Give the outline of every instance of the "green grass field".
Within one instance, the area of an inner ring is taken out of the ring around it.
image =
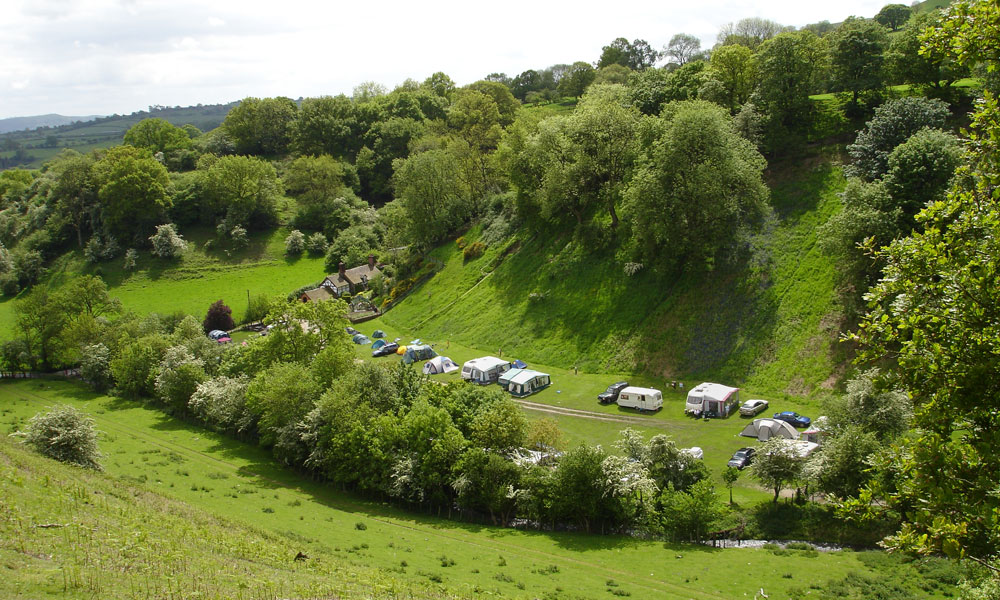
[[[24,426],[29,416],[61,402],[76,406],[96,419],[108,480],[49,465],[11,449],[9,441],[0,442],[0,476],[5,490],[0,503],[0,558],[8,571],[0,580],[3,597],[35,598],[48,593],[70,597],[315,597],[330,589],[343,596],[419,597],[448,594],[526,598],[596,598],[609,597],[727,599],[752,596],[762,587],[771,598],[826,597],[823,592],[857,578],[874,581],[888,574],[910,599],[938,597],[952,588],[925,576],[926,564],[865,552],[770,551],[761,549],[719,549],[621,537],[492,528],[408,512],[340,492],[282,469],[262,450],[211,433],[136,403],[92,394],[75,383],[52,381],[0,382],[0,430],[6,434]],[[300,550],[312,558],[299,566],[290,560]],[[67,525],[49,529],[34,526],[53,523]]]
[[[124,271],[121,257],[95,265],[88,265],[79,251],[70,252],[57,259],[50,267],[47,282],[57,290],[77,275],[99,273],[107,284],[111,295],[120,299],[125,309],[142,314],[153,312],[169,314],[179,311],[203,318],[210,304],[220,299],[233,309],[233,318],[239,323],[247,309],[247,295],[283,296],[304,285],[321,281],[325,275],[324,257],[313,257],[306,254],[293,259],[284,255],[284,241],[289,229],[282,227],[272,231],[251,235],[249,246],[245,249],[227,254],[223,249],[206,251],[204,243],[213,237],[213,232],[203,229],[181,232],[190,245],[183,255],[174,261],[153,257],[147,250],[141,251],[137,271],[130,273]],[[0,298],[0,339],[12,336],[14,323],[11,298]]]

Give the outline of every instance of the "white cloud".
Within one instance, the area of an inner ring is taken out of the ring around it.
[[[874,15],[885,0],[847,0],[836,5],[786,0],[704,0],[694,3],[623,0],[612,4],[587,0],[572,5],[514,0],[501,5],[440,0],[432,3],[392,0],[375,3],[338,3],[318,0],[278,3],[267,0],[60,0],[9,0],[0,30],[0,89],[16,90],[0,97],[0,117],[58,112],[63,114],[126,113],[154,104],[183,105],[232,101],[247,96],[307,96],[348,93],[361,81],[374,80],[391,87],[410,77],[421,81],[435,71],[444,71],[462,85],[494,72],[518,73],[559,63],[597,60],[602,46],[619,36],[644,39],[659,50],[676,32],[692,33],[710,47],[721,24],[756,15],[797,27],[824,19],[836,22],[852,14]]]

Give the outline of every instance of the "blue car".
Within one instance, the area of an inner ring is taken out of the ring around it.
[[[774,414],[773,419],[784,421],[794,426],[802,428],[810,426],[811,420],[809,417],[802,416],[792,411],[782,411]]]

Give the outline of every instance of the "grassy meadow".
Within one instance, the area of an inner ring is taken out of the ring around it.
[[[74,382],[50,381],[0,382],[0,429],[5,435],[24,427],[29,417],[61,402],[75,406],[96,419],[106,476],[93,475],[24,454],[8,437],[0,443],[0,558],[8,574],[0,578],[0,595],[11,598],[36,598],[43,594],[67,597],[190,597],[261,598],[325,596],[414,598],[431,597],[594,598],[611,597],[726,599],[753,596],[761,588],[772,598],[826,597],[827,591],[846,590],[866,598],[882,587],[902,594],[882,597],[933,598],[952,593],[954,574],[938,561],[912,561],[875,552],[745,549],[728,550],[623,537],[492,528],[425,515],[344,493],[290,472],[273,461],[263,450],[206,431],[137,403],[90,393]],[[311,559],[297,564],[291,558],[303,551]]]
[[[304,254],[293,259],[285,255],[284,239],[290,233],[286,226],[271,231],[251,234],[248,247],[237,251],[227,251],[221,248],[206,248],[206,242],[214,238],[214,231],[207,228],[192,228],[181,233],[190,244],[180,259],[170,260],[154,257],[146,250],[141,251],[137,270],[131,273],[124,271],[122,257],[95,265],[88,264],[80,251],[72,251],[58,258],[49,268],[47,283],[57,289],[79,274],[99,274],[107,284],[111,295],[120,299],[124,308],[142,314],[153,312],[168,314],[179,311],[203,318],[210,304],[222,298],[232,309],[234,319],[239,323],[247,308],[248,295],[283,296],[304,285],[321,281],[325,275],[324,258]],[[0,298],[0,340],[12,335],[14,323],[11,298]]]

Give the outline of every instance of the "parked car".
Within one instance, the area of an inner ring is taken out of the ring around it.
[[[754,416],[764,411],[769,405],[768,401],[760,399],[751,399],[741,405],[739,411],[742,416]]]
[[[216,329],[209,331],[207,335],[213,340],[217,340],[223,337],[229,337],[226,331]]]
[[[750,447],[744,447],[737,450],[727,464],[729,467],[733,467],[741,470],[746,467],[749,466],[753,459],[755,453],[755,449]]]
[[[618,399],[621,390],[629,386],[628,382],[623,381],[621,382],[617,382],[609,385],[606,391],[598,395],[598,399],[601,404],[606,404],[615,403]]]
[[[372,351],[372,357],[379,357],[388,355],[395,354],[399,347],[398,343],[391,342],[384,345],[377,349]]]
[[[779,420],[787,422],[796,427],[808,427],[811,422],[811,418],[799,415],[795,412],[791,411],[782,411],[774,414],[773,418]]]

